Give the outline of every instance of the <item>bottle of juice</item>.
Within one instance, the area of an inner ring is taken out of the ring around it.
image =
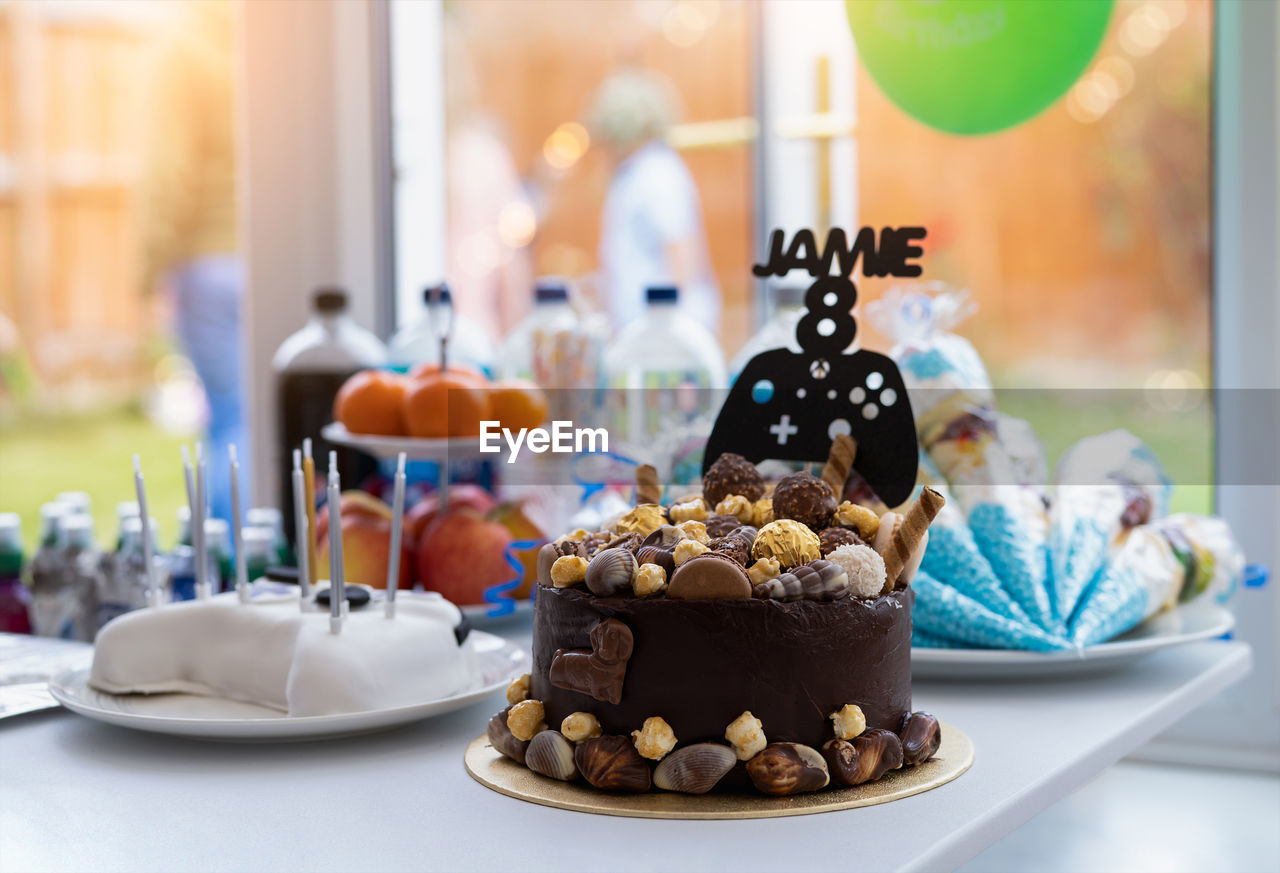
[[[30,617],[31,596],[22,580],[24,557],[20,517],[15,513],[0,513],[0,632],[28,634],[32,632]]]

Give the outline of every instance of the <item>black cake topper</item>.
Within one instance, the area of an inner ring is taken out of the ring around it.
[[[723,452],[735,452],[756,463],[769,459],[814,462],[826,460],[835,436],[845,432],[858,442],[854,468],[887,506],[899,505],[909,497],[917,478],[918,452],[915,424],[903,379],[895,363],[886,356],[866,350],[844,353],[856,336],[857,324],[851,311],[857,299],[857,288],[846,275],[854,269],[856,255],[838,257],[842,275],[825,275],[833,256],[844,250],[844,231],[833,230],[827,241],[825,264],[818,260],[811,230],[803,230],[814,262],[794,264],[817,277],[804,296],[807,311],[795,327],[801,354],[780,347],[755,355],[740,373],[719,413],[704,454],[703,473]],[[891,275],[918,275],[919,268],[895,257]],[[788,269],[773,257],[763,276],[777,268],[785,275]],[[774,255],[781,251],[781,231],[774,231]]]

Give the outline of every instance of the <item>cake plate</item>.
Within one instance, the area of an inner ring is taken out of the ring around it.
[[[478,687],[447,697],[389,709],[321,716],[291,717],[271,708],[220,698],[177,693],[149,695],[138,694],[118,695],[97,691],[88,685],[89,668],[62,671],[49,682],[49,692],[61,704],[80,715],[112,725],[144,731],[207,740],[238,742],[290,742],[342,737],[384,730],[464,708],[507,686],[512,679],[528,671],[530,662],[524,649],[491,634],[472,631],[481,675]]]
[[[912,674],[914,679],[1010,680],[1084,676],[1124,668],[1159,650],[1223,636],[1234,627],[1234,615],[1224,607],[1205,598],[1155,616],[1112,640],[1076,651],[1072,650],[1045,653],[1013,650],[912,648]]]
[[[773,797],[743,793],[711,793],[703,795],[688,795],[654,790],[640,794],[619,794],[597,790],[580,782],[566,783],[542,776],[504,756],[491,746],[486,735],[476,738],[467,748],[464,759],[467,771],[477,782],[499,793],[531,803],[585,813],[642,818],[683,819],[741,819],[795,816],[883,804],[925,792],[950,782],[968,770],[974,759],[974,746],[967,736],[948,724],[942,723],[942,740],[936,755],[924,764],[892,771],[877,781],[854,787],[834,788],[787,797]]]

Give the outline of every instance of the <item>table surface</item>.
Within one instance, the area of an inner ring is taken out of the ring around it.
[[[463,751],[503,702],[500,693],[486,703],[391,732],[335,741],[276,745],[233,745],[184,740],[108,727],[61,710],[0,720],[0,866],[7,870],[239,870],[308,869],[547,870],[756,869],[948,870],[960,865],[1244,675],[1249,670],[1250,650],[1242,643],[1213,641],[1162,651],[1121,672],[1085,678],[996,683],[915,683],[915,705],[962,729],[976,745],[973,769],[939,789],[885,805],[790,818],[741,821],[667,821],[591,816],[529,804],[494,793],[472,780],[462,766]]]

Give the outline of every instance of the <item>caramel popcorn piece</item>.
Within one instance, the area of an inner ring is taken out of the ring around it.
[[[656,504],[640,504],[622,516],[616,523],[614,527],[615,532],[621,534],[635,532],[645,537],[666,523],[665,515],[661,507]]]
[[[670,725],[662,717],[650,717],[645,720],[641,730],[631,732],[636,749],[642,757],[655,761],[660,760],[668,754],[677,745],[677,739]]]
[[[556,559],[551,568],[551,580],[555,588],[563,588],[570,587],[584,582],[588,565],[588,560],[582,557],[565,555]]]
[[[775,520],[773,512],[773,505],[772,498],[765,497],[755,501],[752,505],[752,519],[749,523],[758,528],[762,527]]]
[[[728,726],[725,733],[725,738],[733,747],[737,758],[744,761],[749,760],[767,746],[767,741],[762,728],[762,722],[749,711],[745,711]]]
[[[750,523],[753,515],[753,502],[740,495],[732,494],[723,498],[716,506],[716,514],[734,516],[742,523]]]
[[[531,677],[529,673],[525,673],[510,683],[506,692],[506,695],[508,703],[514,705],[529,698]]]
[[[526,699],[511,707],[507,715],[507,728],[517,740],[526,741],[530,740],[540,732],[547,729],[544,706],[542,702],[534,699]]]
[[[705,500],[698,495],[688,500],[671,505],[668,512],[671,522],[678,525],[682,522],[691,521],[703,522],[710,516],[709,508]]]
[[[683,564],[691,558],[709,551],[707,546],[695,540],[686,539],[680,541],[676,546],[674,550],[673,557],[674,562],[677,567]]]
[[[833,520],[835,524],[854,528],[862,540],[869,542],[874,538],[879,526],[880,518],[872,509],[845,500],[838,506]]]
[[[747,572],[753,586],[761,584],[780,575],[781,569],[778,559],[770,557],[757,560],[749,567]]]
[[[707,545],[710,539],[705,525],[701,521],[691,520],[679,523],[676,527],[683,534],[685,538]]]
[[[593,714],[579,711],[566,716],[561,725],[561,733],[569,740],[575,743],[580,743],[602,735],[602,728],[597,718]]]
[[[651,563],[640,564],[633,582],[633,591],[636,597],[645,597],[662,592],[666,587],[667,583],[666,572],[661,566]]]
[[[835,737],[844,740],[850,740],[862,734],[866,728],[866,718],[860,707],[854,704],[846,704],[839,711],[829,714],[833,722]]]

